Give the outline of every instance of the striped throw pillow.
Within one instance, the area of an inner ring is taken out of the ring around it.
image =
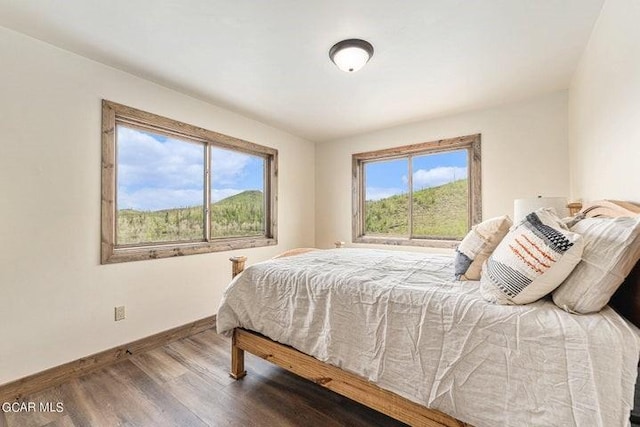
[[[484,265],[481,278],[481,291],[484,298],[491,302],[502,304],[527,304],[535,301],[551,292],[562,283],[580,261],[584,246],[583,239],[579,234],[569,231],[553,211],[545,208],[529,214],[522,222],[513,228],[501,242]]]

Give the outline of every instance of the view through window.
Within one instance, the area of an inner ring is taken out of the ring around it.
[[[116,236],[118,245],[133,245],[149,243],[187,241],[203,241],[205,237],[204,228],[204,198],[205,148],[204,144],[166,136],[155,132],[144,131],[117,124],[117,223]]]
[[[370,243],[418,244],[422,241],[456,241],[462,239],[479,216],[480,142],[479,135],[448,140],[422,144],[354,155],[354,174],[357,178],[354,183],[359,200],[354,209],[354,241],[366,241],[370,237]]]
[[[211,153],[211,233],[212,237],[245,236],[263,235],[265,231],[265,214],[264,210],[265,200],[264,180],[265,160],[261,157],[219,148],[212,148]]]
[[[198,253],[275,244],[275,172],[277,150],[240,140],[105,101],[106,118],[103,127],[103,165],[113,164],[113,168],[103,168],[103,262],[114,262]]]

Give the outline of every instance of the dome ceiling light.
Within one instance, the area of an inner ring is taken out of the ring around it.
[[[373,54],[374,50],[373,46],[367,41],[359,39],[348,39],[336,43],[329,51],[329,56],[339,69],[346,72],[354,72],[360,69],[369,61]]]

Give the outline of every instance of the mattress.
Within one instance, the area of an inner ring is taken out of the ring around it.
[[[225,292],[217,314],[217,332],[229,334],[235,326],[249,329],[367,379],[408,399],[477,426],[626,426],[632,406],[640,345],[639,331],[609,307],[591,315],[575,315],[562,311],[547,299],[523,306],[500,306],[486,302],[480,297],[479,282],[458,282],[453,280],[453,256],[363,249],[336,249],[317,251],[255,264],[234,279]]]

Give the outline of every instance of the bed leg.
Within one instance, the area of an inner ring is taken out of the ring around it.
[[[246,372],[244,368],[244,350],[240,349],[236,344],[237,336],[237,330],[233,331],[231,346],[231,369],[230,376],[235,379],[238,380],[246,376]],[[236,256],[230,258],[232,265],[232,277],[235,277],[243,271],[245,266],[246,256]]]
[[[235,379],[238,380],[246,376],[246,371],[244,367],[244,350],[243,350],[236,346],[236,332],[234,329],[231,346],[231,369],[230,376]]]

